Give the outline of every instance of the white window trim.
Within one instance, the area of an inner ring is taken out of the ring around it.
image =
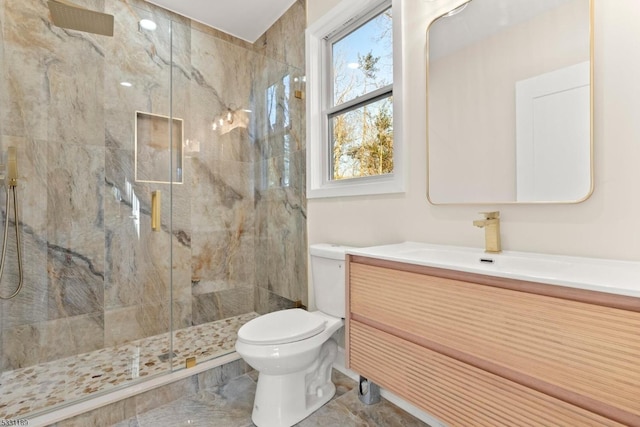
[[[331,181],[328,176],[329,162],[328,138],[327,133],[328,125],[326,116],[323,112],[323,95],[327,93],[326,83],[323,76],[324,56],[324,39],[389,0],[343,0],[306,30],[306,43],[307,141],[307,199],[315,198],[400,193],[405,191],[406,182],[405,161],[403,143],[402,96],[403,92],[402,75],[402,63],[401,0],[391,0],[393,11],[393,47],[394,55],[393,70],[394,74],[393,91],[394,169],[392,174]]]

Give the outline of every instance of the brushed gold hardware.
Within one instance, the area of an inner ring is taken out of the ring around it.
[[[192,368],[196,366],[196,357],[194,356],[195,357],[190,357],[186,358],[185,364],[185,368]]]
[[[494,211],[492,212],[479,212],[486,218],[482,220],[474,220],[473,225],[477,227],[485,229],[485,253],[499,253],[502,251],[501,246],[499,211]]]
[[[114,16],[96,11],[90,10],[65,0],[49,0],[48,4],[53,24],[58,27],[65,28],[107,36],[113,36],[114,26]]]
[[[307,307],[303,304],[301,300],[296,300],[294,303],[294,308],[300,308],[304,310],[307,310]]]
[[[16,147],[8,147],[7,152],[7,181],[9,187],[17,187],[17,175],[18,177],[17,168],[17,152]]]
[[[1,282],[4,270],[6,257],[9,223],[10,189],[13,194],[14,217],[15,237],[16,241],[18,276],[18,285],[10,296],[0,296],[0,300],[8,300],[17,296],[20,292],[24,284],[23,275],[23,267],[20,235],[20,222],[17,193],[17,150],[15,146],[8,147],[7,154],[6,181],[7,183],[5,204],[6,208],[6,215],[4,231],[4,236],[0,258],[0,282]],[[4,177],[0,176],[0,182]]]
[[[151,227],[153,231],[160,231],[161,227],[161,192],[158,190],[152,192],[151,197]]]
[[[295,98],[299,99],[303,99],[304,97],[304,92],[300,90],[295,90],[294,93]]]

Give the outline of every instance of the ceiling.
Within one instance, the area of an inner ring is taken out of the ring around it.
[[[227,33],[244,40],[252,43],[266,31],[279,17],[283,15],[296,0],[182,0],[146,0],[152,3]]]

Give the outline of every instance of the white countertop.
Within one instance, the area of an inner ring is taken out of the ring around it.
[[[349,248],[346,253],[387,260],[467,272],[549,284],[636,297],[640,298],[640,262],[593,258],[576,257],[507,251],[497,254],[489,254],[480,249],[412,242],[361,248]]]

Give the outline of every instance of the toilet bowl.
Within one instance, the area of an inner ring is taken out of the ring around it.
[[[344,262],[346,247],[322,244],[310,246],[312,273],[318,311],[310,312],[300,309],[291,309],[273,312],[251,320],[239,329],[236,350],[241,357],[259,373],[252,415],[252,419],[257,427],[289,427],[304,419],[331,399],[335,393],[335,386],[331,380],[332,365],[337,353],[337,343],[330,337],[344,325]]]
[[[253,422],[259,427],[279,427],[290,426],[302,420],[330,400],[335,393],[335,387],[331,380],[331,368],[337,352],[337,345],[331,337],[343,324],[343,320],[331,317],[320,312],[309,312],[299,309],[291,309],[268,314],[258,318],[265,321],[265,325],[275,327],[269,330],[271,339],[261,343],[253,333],[259,331],[262,325],[249,322],[245,326],[255,326],[249,331],[239,331],[235,349],[248,364],[259,372],[259,376],[252,416]],[[288,335],[284,333],[280,336],[273,333],[278,325],[289,332],[297,327],[296,331]],[[305,338],[299,337],[307,334]]]

